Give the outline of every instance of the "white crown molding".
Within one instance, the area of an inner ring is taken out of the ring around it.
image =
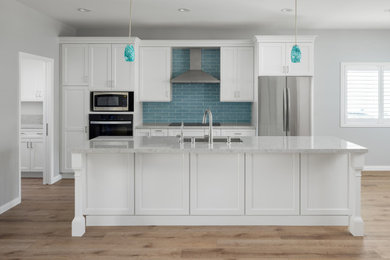
[[[143,40],[140,42],[140,46],[147,46],[176,47],[208,47],[241,46],[249,46],[249,47],[253,46],[253,41],[249,40]]]
[[[259,43],[276,42],[295,42],[295,36],[293,35],[256,35],[258,36],[254,36],[254,41]],[[316,35],[297,35],[297,42],[301,42],[313,43],[317,37]]]
[[[139,43],[141,40],[137,37],[131,37],[129,41],[129,37],[60,37],[59,39],[59,43],[62,44],[67,44],[88,43],[92,43],[90,44],[97,43],[95,44],[103,43],[124,44],[131,42],[134,43]]]

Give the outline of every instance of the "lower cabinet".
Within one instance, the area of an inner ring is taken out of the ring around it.
[[[300,177],[299,170],[299,154],[261,154],[254,153],[252,154],[246,154],[246,215],[299,215],[299,199],[300,195],[299,186]]]
[[[128,154],[88,154],[86,182],[87,185],[86,190],[85,211],[87,215],[134,215],[134,156],[133,152]]]
[[[136,215],[189,215],[189,154],[185,153],[166,153],[162,154],[156,153],[136,153],[136,160],[135,192],[136,204]]]
[[[190,191],[191,205],[191,215],[244,215],[244,181],[245,175],[244,154],[222,154],[202,153],[200,154],[191,154],[191,160],[190,164],[191,172],[191,187]]]
[[[43,139],[24,139],[24,137],[21,141],[20,146],[21,169],[21,171],[30,172],[43,172],[45,164],[45,150],[44,143]]]
[[[301,215],[347,215],[350,213],[349,196],[349,171],[348,154],[301,154]]]

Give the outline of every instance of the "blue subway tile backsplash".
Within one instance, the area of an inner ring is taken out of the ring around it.
[[[204,110],[208,108],[213,112],[213,121],[224,123],[251,123],[251,109],[252,103],[248,102],[220,102],[220,84],[172,84],[172,102],[143,102],[143,122],[148,123],[192,122],[201,122]],[[220,49],[202,49],[202,70],[209,73],[215,77],[220,78]],[[190,66],[190,53],[189,49],[173,49],[172,54],[172,76],[174,77],[188,70]]]

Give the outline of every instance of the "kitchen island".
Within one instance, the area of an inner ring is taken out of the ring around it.
[[[352,236],[364,236],[364,225],[361,215],[361,174],[367,149],[360,146],[335,137],[242,137],[229,143],[219,137],[212,145],[200,139],[195,142],[180,142],[178,137],[100,137],[90,141],[86,146],[72,151],[72,166],[75,172],[75,215],[72,225],[72,236],[83,236],[86,226],[186,225],[278,225],[301,226],[348,226]]]

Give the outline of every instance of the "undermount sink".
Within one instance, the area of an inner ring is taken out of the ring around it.
[[[215,137],[217,138],[213,138],[213,142],[218,143],[227,143],[228,141],[228,137]],[[209,141],[208,137],[195,137],[195,143],[206,143]],[[243,142],[241,138],[230,138],[230,142],[233,143],[239,143]],[[192,137],[184,137],[184,142],[186,143],[191,142]]]

